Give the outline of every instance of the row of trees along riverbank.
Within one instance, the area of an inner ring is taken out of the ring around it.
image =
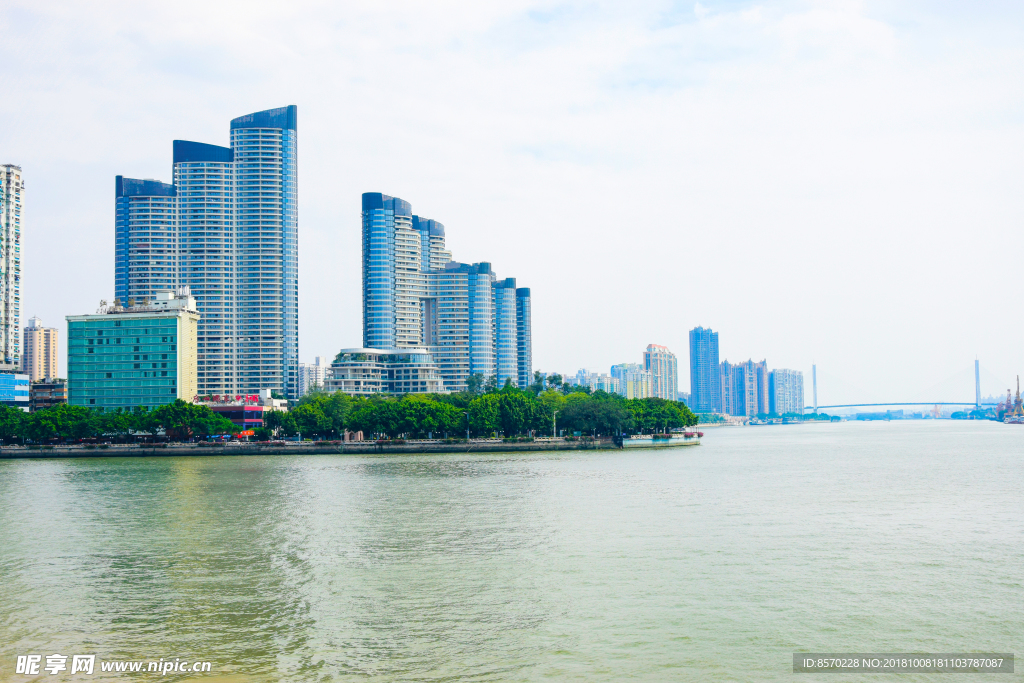
[[[697,417],[683,403],[656,398],[630,399],[599,391],[591,394],[586,388],[520,390],[509,384],[499,390],[495,387],[451,394],[411,394],[399,397],[387,396],[360,397],[314,391],[304,397],[290,410],[265,413],[265,427],[256,430],[256,438],[262,440],[300,435],[304,438],[341,439],[346,431],[362,431],[367,438],[382,437],[393,438],[462,437],[468,428],[471,437],[550,436],[555,422],[559,432],[599,436],[664,432],[670,429],[697,425]],[[99,439],[127,442],[149,439],[162,432],[167,440],[180,441],[237,433],[240,428],[208,408],[178,400],[150,411],[142,408],[101,412],[78,406],[58,405],[29,414],[16,408],[0,406],[0,438],[5,443],[72,441]]]
[[[531,388],[521,390],[508,383],[501,389],[491,387],[483,393],[474,391],[446,394],[411,394],[400,397],[382,396],[356,397],[340,393],[331,394],[315,391],[305,396],[288,413],[268,413],[265,428],[256,431],[258,439],[301,434],[303,438],[339,438],[347,431],[363,431],[365,438],[464,437],[468,428],[471,437],[551,436],[554,422],[559,432],[599,436],[664,432],[670,429],[697,425],[697,418],[684,403],[656,398],[630,399],[600,391],[591,393],[586,388],[574,387],[564,390]]]
[[[83,407],[63,404],[28,413],[14,407],[0,406],[0,438],[5,443],[72,441],[99,439],[127,442],[149,439],[151,435],[163,432],[168,440],[182,441],[214,435],[234,434],[240,429],[230,421],[205,407],[178,400],[150,411],[140,407],[132,410],[98,411]]]

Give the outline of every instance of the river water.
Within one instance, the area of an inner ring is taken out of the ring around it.
[[[161,676],[166,681],[792,681],[792,652],[1024,652],[1024,427],[972,422],[918,421],[707,429],[703,445],[662,451],[382,457],[314,456],[36,460],[0,461],[0,680],[29,680],[13,673],[16,654],[97,654],[99,659],[212,661],[213,673]],[[798,681],[864,680],[869,676],[799,674]],[[899,680],[957,680],[964,677],[903,674]],[[144,680],[98,673],[67,680]]]

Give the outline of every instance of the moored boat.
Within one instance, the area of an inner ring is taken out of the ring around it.
[[[621,438],[621,447],[625,449],[638,448],[660,448],[699,445],[704,432],[678,432],[680,433],[645,435],[635,435]]]

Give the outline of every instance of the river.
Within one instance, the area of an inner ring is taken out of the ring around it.
[[[212,673],[161,675],[165,681],[447,681],[793,681],[792,652],[1020,652],[1024,632],[1024,427],[985,422],[895,421],[708,429],[700,446],[654,451],[384,457],[312,456],[109,458],[0,461],[0,681],[29,680],[13,673],[17,654],[96,654],[98,659],[211,661]],[[143,680],[98,672],[92,676],[43,675],[39,680]],[[958,680],[963,677],[903,674],[900,681]],[[798,681],[862,679],[848,676],[799,674]]]

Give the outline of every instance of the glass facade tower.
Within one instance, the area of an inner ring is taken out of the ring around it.
[[[198,391],[199,395],[236,393],[238,387],[235,365],[235,243],[233,154],[231,149],[203,143],[175,140],[173,144],[173,176],[177,194],[179,284],[188,286],[197,303],[201,316],[198,327]]]
[[[234,154],[236,230],[236,317],[238,328],[237,356],[238,390],[243,393],[255,393],[260,389],[276,390],[291,398],[298,395],[298,375],[297,144],[297,107],[288,106],[239,117],[231,121],[231,146]]]
[[[722,413],[722,396],[719,360],[718,334],[709,329],[698,327],[689,332],[690,352],[691,408],[696,413]]]
[[[178,269],[176,194],[175,185],[152,180],[139,180],[117,176],[115,180],[115,297],[120,303],[127,305],[152,299],[158,291],[168,291],[177,287]]]
[[[518,387],[527,388],[533,380],[532,355],[532,321],[531,292],[530,288],[516,288],[517,354]]]
[[[519,385],[518,356],[519,350],[517,341],[518,331],[516,296],[516,282],[514,278],[508,278],[502,281],[495,282],[493,286],[493,336],[495,371],[499,388],[504,385],[507,379],[515,385]]]
[[[158,263],[152,216],[155,187],[169,188],[174,205],[172,234],[177,246],[173,286],[189,285],[202,315],[198,335],[198,384],[200,394],[253,394],[264,388],[297,398],[298,386],[298,324],[297,107],[291,106],[248,114],[230,121],[230,148],[176,139],[173,143],[173,187],[158,182],[118,179],[115,282],[116,295],[126,304],[127,292],[143,291],[142,270],[132,266],[132,258],[148,256],[150,279],[164,263]],[[131,250],[129,231],[141,232],[148,227],[149,254]],[[122,197],[126,183],[151,183],[126,199]],[[143,208],[150,209],[150,224],[142,224]],[[132,224],[131,201],[139,207]]]

